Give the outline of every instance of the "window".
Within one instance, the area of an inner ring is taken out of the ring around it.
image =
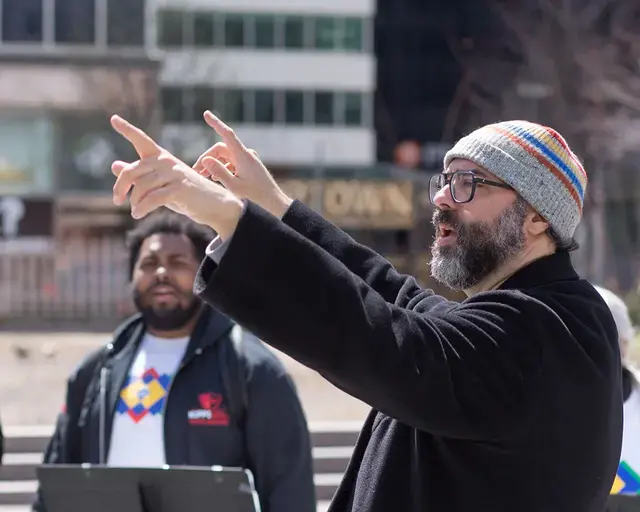
[[[42,0],[3,0],[1,4],[3,9],[2,12],[2,39],[6,42],[41,42],[43,38],[43,9]]]
[[[346,93],[344,100],[344,121],[347,126],[359,126],[363,124],[363,98],[361,94],[357,93]]]
[[[158,44],[162,47],[179,47],[183,45],[184,37],[184,13],[177,11],[160,11],[158,14]]]
[[[164,87],[161,92],[161,97],[163,117],[163,121],[166,123],[176,123],[183,122],[185,117],[184,115],[183,90],[178,87]]]
[[[364,102],[366,96],[357,92],[285,90],[257,89],[253,90],[237,89],[214,89],[209,86],[204,85],[192,87],[163,87],[161,97],[164,123],[201,123],[204,111],[211,110],[231,124],[252,123],[263,125],[272,125],[278,123],[289,125],[299,125],[310,123],[321,126],[339,125],[352,126],[361,126],[366,123]]]
[[[214,106],[214,96],[212,88],[202,86],[204,87],[195,87],[191,90],[190,107],[191,112],[189,116],[187,116],[187,120],[194,122],[203,122],[203,113],[207,110],[212,110]]]
[[[255,44],[257,48],[275,48],[275,19],[271,16],[256,16],[255,21]]]
[[[284,24],[284,40],[286,48],[304,48],[304,19],[301,17],[286,17]]]
[[[216,103],[216,107],[220,110],[222,117],[226,122],[233,123],[240,123],[244,121],[246,115],[244,101],[244,91],[240,90],[233,90],[229,89],[221,92],[220,97],[221,101]],[[218,106],[219,102],[221,106]]]
[[[338,23],[335,19],[327,17],[323,17],[315,19],[314,28],[314,48],[324,50],[330,50],[336,47]]]
[[[275,121],[275,98],[274,91],[268,90],[259,90],[255,92],[254,100],[255,118],[255,124],[273,124]]]
[[[316,92],[314,95],[314,123],[320,125],[330,125],[334,123],[333,106],[334,108],[334,95],[330,92]]]
[[[363,39],[364,29],[362,19],[354,18],[348,18],[344,20],[343,35],[342,40],[340,43],[340,47],[352,51],[362,51],[364,47]]]
[[[214,14],[205,12],[196,12],[193,14],[194,18],[194,46],[199,47],[213,47],[215,42],[214,18]]]
[[[86,44],[95,44],[95,2],[84,0],[56,0],[55,5],[55,41],[59,43]]]
[[[285,124],[304,124],[304,94],[300,91],[285,91]]]
[[[55,141],[55,128],[51,120],[46,117],[39,117],[35,118],[4,114],[0,118],[0,180],[3,194],[34,194],[43,193],[50,194],[53,188],[54,162],[53,145]]]
[[[244,46],[245,34],[245,19],[243,15],[230,14],[225,15],[225,47],[240,47]]]
[[[107,7],[107,37],[109,45],[118,46],[136,47],[144,45],[145,25],[145,0],[108,0]]]

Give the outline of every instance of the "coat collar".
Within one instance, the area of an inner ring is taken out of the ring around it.
[[[579,276],[575,270],[571,261],[570,254],[566,251],[559,251],[555,253],[541,258],[534,261],[520,269],[505,281],[498,289],[511,289],[528,288],[548,284],[553,282],[578,280]]]

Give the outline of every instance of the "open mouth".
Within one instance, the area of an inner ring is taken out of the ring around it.
[[[438,236],[443,238],[451,236],[455,234],[455,231],[450,227],[446,225],[440,225],[438,229]]]
[[[437,233],[437,242],[439,245],[443,245],[451,243],[455,241],[456,235],[456,231],[450,226],[442,224],[438,226]]]

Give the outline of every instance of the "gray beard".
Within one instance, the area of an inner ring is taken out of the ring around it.
[[[523,224],[527,213],[528,205],[523,199],[517,198],[512,205],[505,209],[494,222],[459,223],[456,218],[452,223],[458,236],[453,246],[440,246],[434,243],[432,247],[431,276],[444,285],[454,290],[468,290],[480,282],[521,251],[524,244]],[[445,220],[437,218],[445,216],[448,221],[452,218],[438,209],[434,214],[434,226]]]

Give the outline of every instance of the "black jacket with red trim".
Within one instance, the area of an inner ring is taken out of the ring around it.
[[[310,438],[305,417],[294,384],[283,365],[269,349],[253,336],[244,336],[241,350],[234,350],[231,334],[234,322],[206,306],[188,345],[180,367],[172,382],[164,411],[164,434],[166,461],[171,465],[246,467],[252,469],[263,512],[315,512],[316,504]],[[120,391],[128,373],[145,330],[140,317],[134,317],[120,327],[113,342],[88,356],[68,379],[65,411],[59,415],[55,430],[44,455],[44,464],[102,463],[108,454],[113,420]],[[39,496],[32,509],[43,512],[47,509]],[[106,378],[106,389],[100,390],[100,375],[103,371]],[[247,396],[241,399],[239,389],[245,385]],[[104,424],[100,426],[101,408],[105,411]],[[102,442],[104,453],[100,454]],[[247,381],[239,382],[238,377]]]

